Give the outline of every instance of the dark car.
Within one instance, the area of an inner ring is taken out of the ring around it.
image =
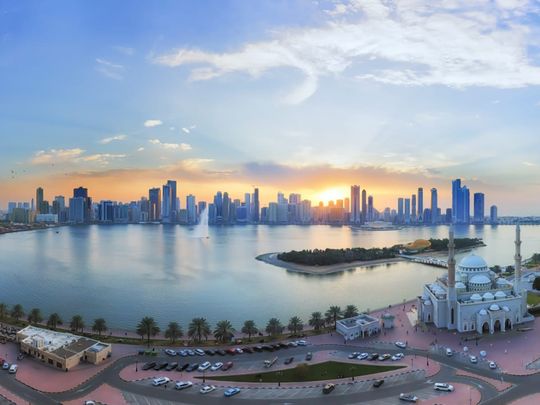
[[[187,372],[191,372],[197,370],[199,366],[199,364],[197,363],[192,363],[194,364],[190,364],[186,369]]]
[[[281,348],[287,348],[289,347],[288,344],[284,343],[285,342],[280,342],[279,345]]]
[[[216,353],[216,351],[212,349],[209,349],[205,350],[205,352],[207,355],[214,356]]]
[[[377,353],[372,353],[368,359],[371,361],[377,360],[379,356],[379,354]]]
[[[226,371],[233,367],[233,362],[230,361],[226,363],[222,366],[221,370]]]
[[[324,386],[322,391],[324,395],[325,394],[328,394],[332,392],[335,388],[335,385],[330,383]]]
[[[226,350],[227,354],[234,355],[236,354],[236,350],[234,348],[230,348]]]
[[[221,355],[219,356],[224,356],[226,354],[225,350],[221,349],[217,349],[219,350],[216,350],[216,354]]]
[[[165,371],[170,371],[174,369],[178,366],[178,363],[176,362],[172,362],[167,365],[165,369],[167,370]]]
[[[263,350],[263,346],[259,345],[258,345],[254,347],[253,346],[253,350],[257,352],[262,352]]]
[[[150,362],[145,363],[142,367],[142,370],[148,370],[154,368],[156,366],[156,362],[154,361]]]
[[[308,361],[312,360],[313,355],[311,354],[313,353],[309,352],[306,355],[305,360]]]
[[[377,380],[373,383],[373,387],[377,388],[383,385],[384,384],[384,380],[382,379],[378,380]]]
[[[287,358],[284,362],[284,364],[289,365],[287,364],[291,364],[294,360],[294,357],[291,357]]]
[[[278,344],[276,344],[272,345],[273,349],[276,350],[280,350],[281,348],[282,347]]]
[[[166,368],[168,364],[168,362],[160,362],[155,365],[154,370],[160,370]]]
[[[262,348],[263,350],[271,352],[275,350],[274,349],[273,346],[269,345],[266,345],[262,346]]]
[[[244,351],[242,352],[247,353],[251,353],[249,354],[253,353],[253,349],[250,347],[245,347],[241,349]]]
[[[182,371],[186,370],[189,366],[190,364],[188,363],[186,363],[182,365],[179,364],[176,369],[178,371]]]

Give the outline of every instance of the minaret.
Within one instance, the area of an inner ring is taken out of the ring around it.
[[[522,260],[521,251],[520,224],[519,226],[519,222],[516,227],[515,251],[515,257],[514,255],[515,262],[515,266],[513,290],[516,295],[521,294],[521,264]]]
[[[449,233],[448,254],[448,272],[447,285],[448,289],[447,294],[448,312],[447,325],[448,329],[456,329],[456,322],[457,300],[455,285],[455,272],[456,264],[455,257],[454,228],[451,224]]]

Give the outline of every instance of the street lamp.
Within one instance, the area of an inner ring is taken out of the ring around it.
[[[136,372],[138,372],[138,360],[136,360]]]

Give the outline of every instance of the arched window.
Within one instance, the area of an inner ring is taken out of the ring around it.
[[[451,324],[454,324],[454,308],[452,308],[451,311]]]

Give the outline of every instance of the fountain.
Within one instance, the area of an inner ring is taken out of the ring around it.
[[[209,238],[208,219],[208,209],[206,206],[200,214],[199,221],[199,222],[193,229],[193,238]]]

